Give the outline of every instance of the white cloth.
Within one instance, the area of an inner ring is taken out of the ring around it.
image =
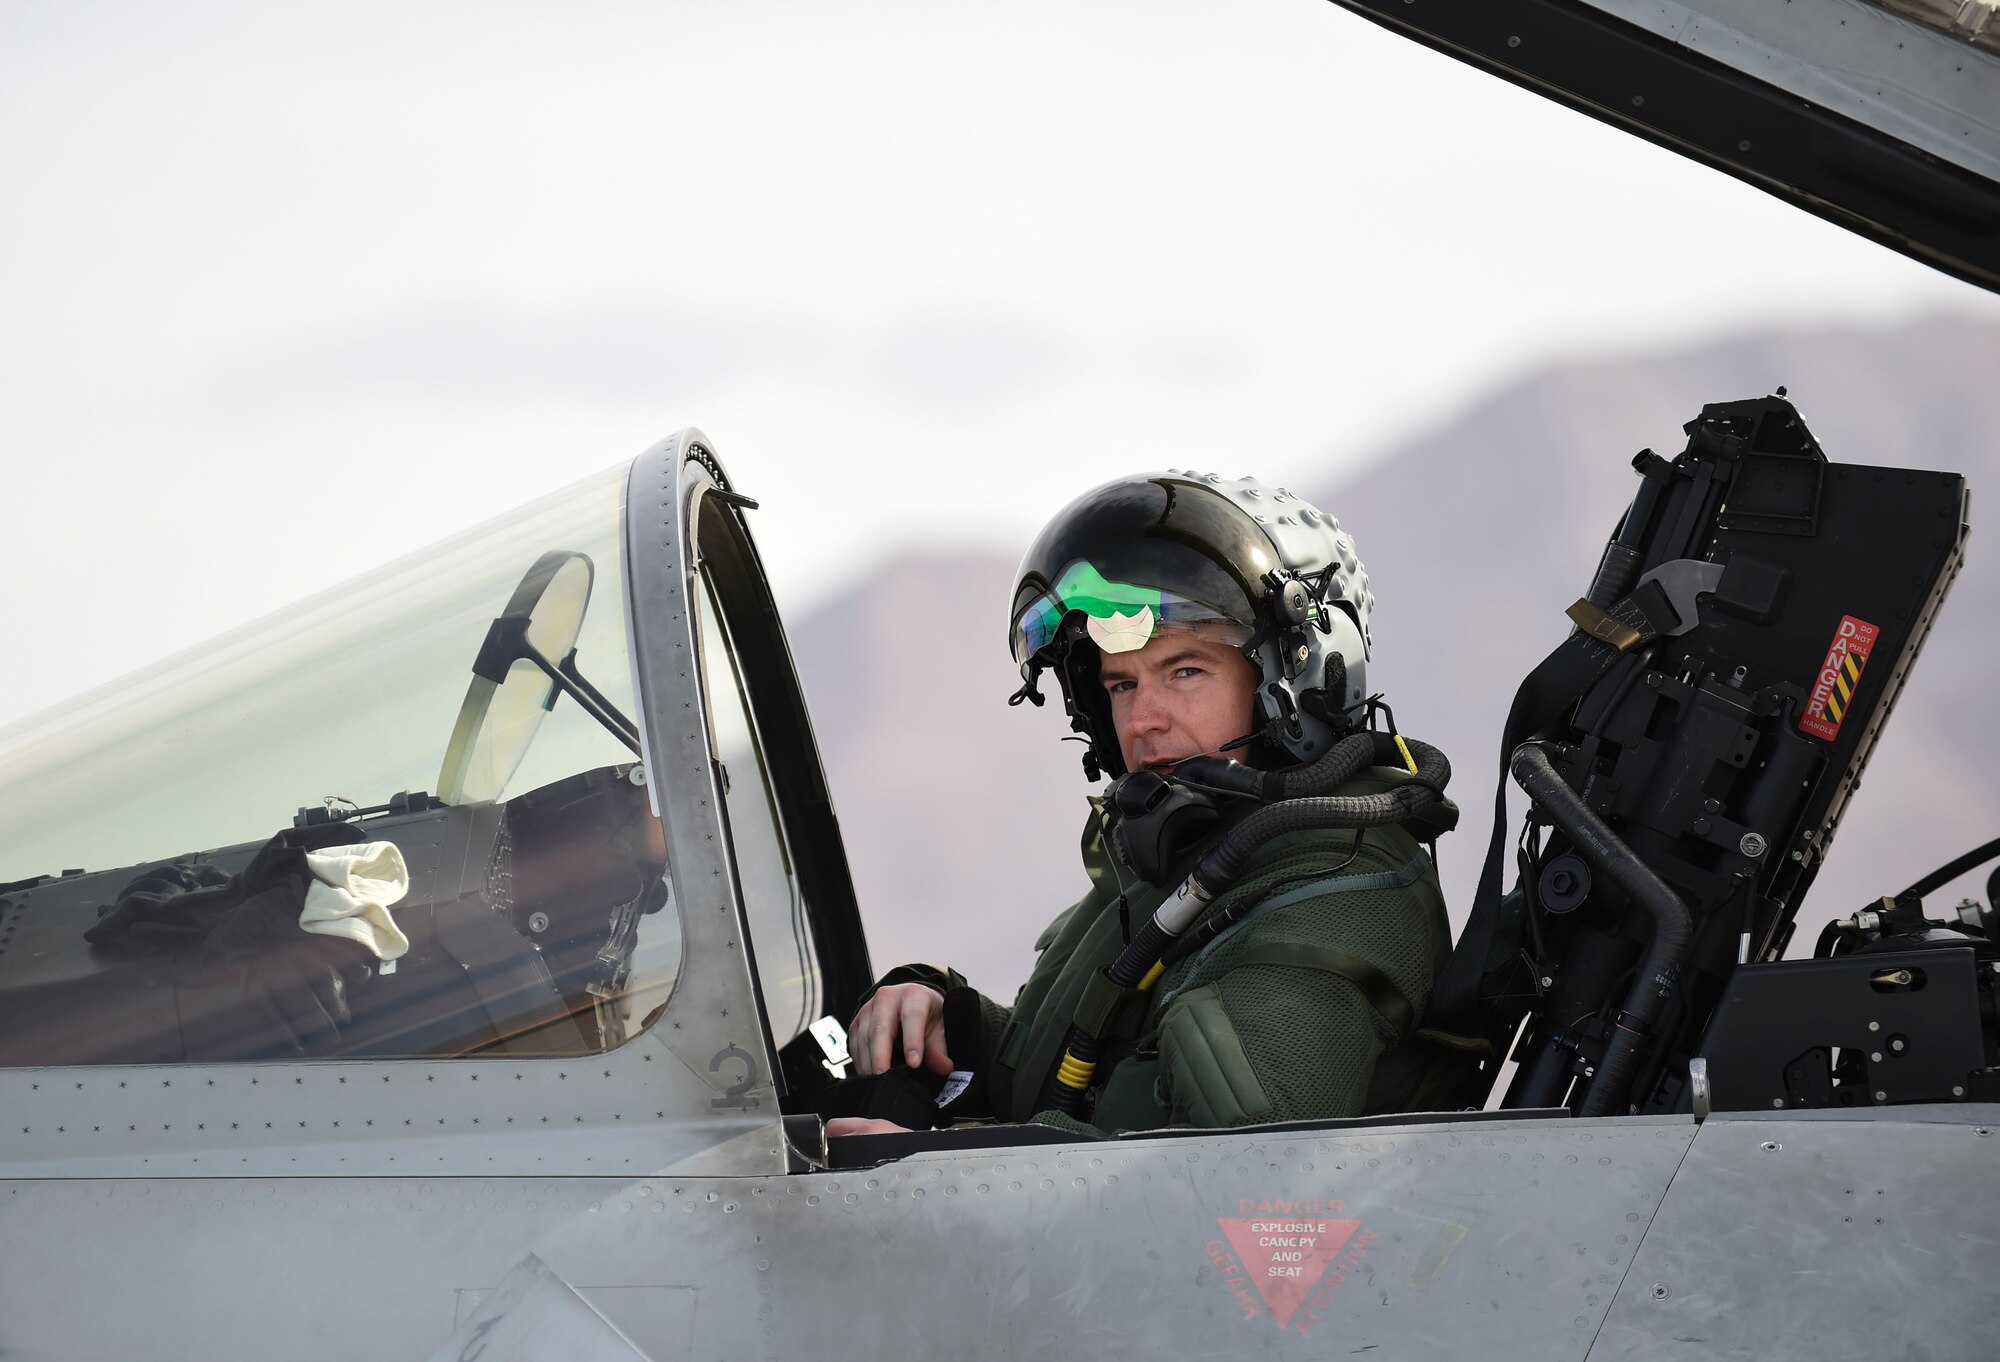
[[[409,941],[388,909],[407,894],[410,880],[406,864],[395,843],[369,842],[307,852],[307,865],[316,880],[308,888],[299,926],[306,932],[347,938],[363,945],[384,962],[396,960],[408,951]]]

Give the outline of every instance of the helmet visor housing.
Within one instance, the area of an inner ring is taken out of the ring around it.
[[[1239,645],[1251,635],[1249,625],[1226,610],[1162,588],[1108,580],[1090,561],[1078,560],[1064,569],[1052,589],[1030,599],[1017,616],[1011,638],[1016,663],[1024,664],[1058,640],[1067,625],[1073,639],[1079,630],[1104,653],[1135,651],[1166,630],[1198,631]]]
[[[1030,549],[1018,575],[1009,640],[1015,661],[1024,667],[1052,663],[1052,646],[1086,636],[1102,652],[1117,653],[1139,649],[1164,629],[1195,629],[1243,642],[1254,627],[1262,575],[1278,565],[1269,542],[1250,518],[1199,486],[1161,477],[1110,484],[1085,495],[1055,518]]]

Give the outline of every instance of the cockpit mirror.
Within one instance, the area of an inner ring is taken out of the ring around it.
[[[641,751],[635,726],[577,670],[575,646],[588,605],[594,577],[592,559],[577,551],[551,551],[538,558],[516,587],[501,615],[494,619],[472,665],[473,677],[446,748],[437,790],[447,804],[489,801],[498,798],[529,748],[543,717],[565,693],[637,755]]]

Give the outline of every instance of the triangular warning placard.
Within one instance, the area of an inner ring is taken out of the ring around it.
[[[1319,1283],[1329,1265],[1363,1225],[1358,1219],[1256,1217],[1252,1218],[1218,1218],[1217,1223],[1281,1329],[1287,1327],[1295,1313]]]

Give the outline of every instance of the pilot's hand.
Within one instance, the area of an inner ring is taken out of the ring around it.
[[[951,1073],[954,1067],[944,1045],[943,998],[937,991],[921,983],[904,983],[882,987],[861,1007],[848,1027],[848,1050],[860,1076],[886,1073],[898,1057],[910,1067],[922,1067],[939,1076]]]
[[[910,1133],[908,1128],[886,1120],[856,1117],[843,1117],[827,1120],[824,1133],[830,1138],[859,1135]]]

